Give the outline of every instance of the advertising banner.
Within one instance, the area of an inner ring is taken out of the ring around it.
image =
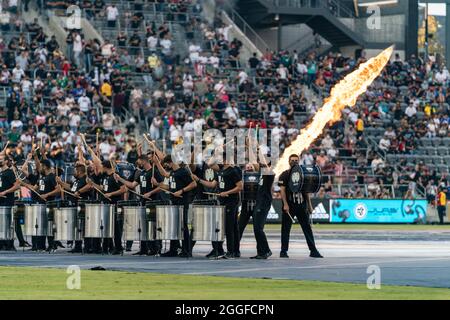
[[[415,200],[400,199],[384,200],[348,199],[330,199],[330,208],[331,212],[330,221],[332,223],[403,223],[407,224],[416,223],[426,223],[426,218],[427,202],[425,199]]]

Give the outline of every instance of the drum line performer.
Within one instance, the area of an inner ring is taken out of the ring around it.
[[[215,157],[217,154],[217,147],[215,151],[215,156],[211,158],[208,164],[213,170],[217,172],[217,180],[213,181],[207,181],[202,179],[198,179],[198,183],[200,183],[204,186],[210,188],[217,188],[220,205],[225,206],[225,231],[227,243],[227,253],[224,253],[223,245],[223,241],[212,241],[213,249],[210,254],[207,255],[210,257],[221,257],[228,259],[238,258],[240,256],[239,249],[239,238],[238,215],[238,211],[240,200],[239,194],[243,189],[242,175],[233,164],[229,163],[219,164],[215,163]]]
[[[20,188],[20,184],[16,177],[14,172],[12,169],[12,160],[2,152],[0,155],[0,170],[1,168],[0,177],[0,206],[9,207],[14,207],[14,192]],[[0,240],[0,250],[4,249],[8,251],[16,251],[14,244],[14,239],[10,240]],[[19,242],[21,247],[26,245],[22,234],[20,229],[20,233],[21,237],[18,236]],[[21,228],[18,219],[14,219],[15,227],[16,228]]]
[[[264,229],[266,219],[272,204],[272,187],[275,177],[275,176],[271,169],[270,164],[262,153],[260,148],[258,148],[260,157],[260,159],[264,159],[263,164],[256,163],[247,165],[250,172],[258,173],[258,186],[256,192],[256,199],[252,202],[243,200],[241,212],[239,219],[240,240],[242,238],[244,231],[249,221],[250,217],[253,217],[253,228],[257,246],[257,255],[250,258],[253,259],[267,259],[272,255]],[[252,152],[253,148],[249,148],[249,152]],[[244,181],[244,191],[245,189],[245,179]]]
[[[183,206],[183,231],[182,252],[177,256],[186,258],[192,257],[191,244],[192,239],[188,227],[188,223],[189,205],[192,200],[192,191],[198,186],[185,166],[181,166],[173,161],[171,155],[164,156],[163,163],[169,167],[171,171],[167,172],[162,165],[157,155],[154,155],[153,161],[162,177],[169,178],[168,185],[163,182],[158,182],[153,176],[152,181],[153,185],[170,192],[172,205],[176,205]],[[177,255],[177,251],[180,245],[178,240],[171,240],[169,251],[160,255],[163,257],[173,257]]]
[[[78,206],[79,200],[88,200],[92,187],[87,184],[87,169],[86,165],[78,162],[75,166],[75,170],[74,175],[75,180],[70,184],[62,181],[60,177],[56,178],[57,183],[65,190],[75,194],[76,197],[69,195],[67,196],[69,201],[70,201]],[[82,240],[76,240],[75,245],[73,249],[68,252],[70,253],[83,253]],[[86,245],[89,246],[85,239],[85,249]]]
[[[30,189],[32,189],[40,195],[38,197],[33,191],[32,196],[32,201],[43,204],[56,199],[56,196],[60,194],[60,189],[56,182],[56,178],[51,161],[47,159],[40,161],[36,154],[34,158],[36,165],[37,173],[36,175],[28,173],[28,178],[31,184],[26,183],[20,180],[20,184]],[[45,250],[45,236],[33,236],[32,239],[33,250]],[[56,250],[58,246],[64,248],[60,241],[54,241],[54,236],[47,236],[48,244],[47,251]]]
[[[310,223],[310,215],[313,211],[309,194],[305,193],[295,193],[290,190],[289,185],[292,169],[299,164],[299,155],[294,154],[289,157],[290,169],[286,170],[280,175],[278,183],[282,199],[283,207],[282,221],[281,240],[281,247],[280,258],[289,258],[288,254],[290,231],[293,223],[291,218],[288,213],[293,217],[296,216],[303,231],[310,253],[310,257],[317,258],[323,258],[317,249],[315,244],[313,232]]]
[[[100,164],[94,160],[94,164],[97,168],[97,172],[101,173],[101,186],[97,184],[89,178],[88,183],[95,188],[93,189],[103,190],[104,194],[103,201],[114,205],[116,210],[117,202],[121,200],[123,196],[127,191],[126,186],[118,183],[114,177],[115,169],[110,161],[105,160]],[[114,243],[112,243],[111,239],[104,239],[105,242],[109,244],[108,246],[113,255],[122,254],[123,250],[122,241],[123,221],[117,217],[117,210],[116,212],[114,222],[115,223],[114,234]],[[106,250],[105,246],[103,249]]]
[[[114,174],[114,178],[119,182],[123,184],[128,188],[135,191],[139,186],[139,191],[142,197],[138,196],[142,205],[145,205],[146,200],[160,200],[160,195],[161,189],[151,183],[153,175],[158,183],[162,182],[163,180],[158,170],[153,170],[153,165],[148,155],[141,154],[138,157],[136,164],[139,169],[135,174],[134,181],[128,181],[116,173]],[[160,253],[159,241],[147,240],[141,240],[140,249],[135,255],[155,255]]]

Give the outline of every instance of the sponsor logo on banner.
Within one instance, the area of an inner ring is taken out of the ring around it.
[[[426,215],[427,201],[424,199],[406,200],[388,199],[373,200],[348,199],[332,199],[330,202],[331,213],[330,222],[333,223],[409,223],[426,223]]]

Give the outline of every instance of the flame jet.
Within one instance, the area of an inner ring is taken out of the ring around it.
[[[348,75],[331,89],[330,97],[326,98],[323,106],[315,115],[312,121],[300,134],[284,152],[277,163],[274,171],[277,178],[284,171],[289,169],[288,158],[291,154],[296,154],[300,155],[305,150],[321,135],[324,129],[327,124],[332,124],[340,120],[342,116],[342,110],[347,106],[353,107],[356,103],[359,96],[364,93],[371,84],[380,74],[390,59],[394,49],[394,45],[383,51],[377,56],[360,65],[358,69]]]

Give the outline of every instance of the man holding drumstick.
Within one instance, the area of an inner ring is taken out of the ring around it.
[[[288,186],[289,186],[289,180],[291,176],[292,167],[293,168],[299,164],[299,156],[294,154],[289,157],[289,161],[290,169],[285,171],[280,175],[278,184],[280,188],[283,205],[281,239],[282,245],[280,254],[280,258],[288,258],[289,237],[292,224],[292,217],[296,216],[300,224],[306,239],[310,252],[310,257],[317,258],[323,258],[315,246],[314,235],[310,223],[309,215],[312,213],[312,206],[308,193],[293,193]]]
[[[170,192],[171,196],[172,205],[176,205],[183,206],[183,218],[184,223],[183,227],[184,231],[184,240],[182,244],[182,253],[178,256],[183,257],[192,257],[191,249],[192,249],[190,233],[188,227],[188,213],[189,205],[192,201],[193,198],[192,191],[196,188],[197,184],[193,179],[188,169],[179,165],[172,160],[172,156],[168,155],[164,158],[163,163],[169,166],[171,170],[170,173],[165,170],[155,154],[153,161],[161,175],[169,179],[169,185],[166,185],[162,182],[158,182],[154,176],[152,179],[153,186],[154,185]],[[169,251],[161,255],[163,257],[172,257],[177,256],[177,250],[179,246],[178,240],[172,241],[170,243],[170,247]]]

